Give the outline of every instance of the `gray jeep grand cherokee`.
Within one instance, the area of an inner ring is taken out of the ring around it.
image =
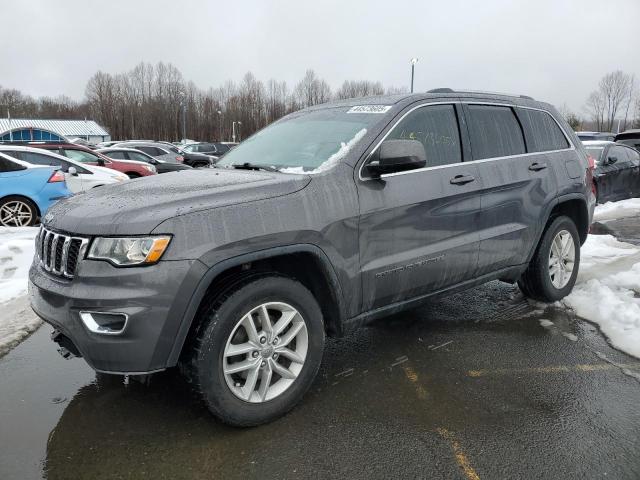
[[[30,275],[31,304],[36,313],[53,326],[55,339],[69,352],[82,356],[98,372],[139,375],[181,365],[215,416],[230,424],[244,426],[270,421],[294,407],[312,383],[321,362],[326,335],[336,335],[372,319],[415,306],[424,300],[496,279],[518,283],[526,297],[553,303],[570,293],[578,272],[581,244],[586,240],[595,201],[587,156],[580,141],[552,106],[527,98],[439,89],[425,94],[378,97],[322,105],[291,114],[252,136],[225,156],[215,169],[177,172],[106,187],[58,203],[44,218]]]

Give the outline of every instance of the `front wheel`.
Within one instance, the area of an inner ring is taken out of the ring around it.
[[[236,426],[253,426],[273,420],[293,408],[312,384],[321,363],[325,335],[321,311],[313,295],[300,283],[292,279],[273,275],[242,283],[231,292],[223,295],[209,308],[202,312],[199,319],[201,326],[193,344],[187,370],[211,412],[226,423]]]
[[[526,296],[535,300],[551,303],[560,300],[570,293],[575,283],[579,269],[580,257],[580,239],[574,222],[568,216],[558,216],[548,226],[545,231],[527,269],[517,284]]]

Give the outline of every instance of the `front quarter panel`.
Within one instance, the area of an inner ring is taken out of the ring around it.
[[[154,233],[169,233],[174,237],[163,259],[172,260],[195,259],[210,267],[228,259],[264,250],[293,245],[309,244],[320,248],[327,257],[336,273],[345,297],[347,313],[354,314],[359,306],[359,289],[354,287],[357,283],[359,263],[357,237],[358,200],[352,177],[354,169],[344,163],[325,174],[315,176],[305,188],[294,193],[262,200],[236,204],[178,216],[165,221],[155,228]]]

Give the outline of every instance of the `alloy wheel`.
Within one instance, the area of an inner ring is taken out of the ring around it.
[[[575,260],[575,247],[572,235],[566,230],[562,230],[557,233],[552,242],[549,257],[549,273],[550,279],[554,287],[558,289],[564,288],[569,282],[573,272]]]
[[[29,205],[22,201],[18,200],[13,200],[6,203],[0,207],[0,225],[19,227],[30,225],[33,219],[33,213]]]
[[[309,343],[307,327],[303,317],[295,308],[288,304],[280,302],[268,302],[253,308],[238,321],[227,341],[223,355],[223,372],[227,385],[235,396],[246,402],[255,403],[262,403],[273,399],[285,392],[295,381],[302,369],[306,359]]]

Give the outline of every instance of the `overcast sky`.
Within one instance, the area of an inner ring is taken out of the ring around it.
[[[219,85],[229,78],[238,81],[248,70],[264,81],[272,77],[294,85],[309,67],[336,88],[346,79],[370,79],[396,86],[409,86],[411,57],[418,57],[415,85],[416,92],[442,86],[524,94],[581,112],[586,98],[603,75],[617,68],[640,77],[640,0],[416,0],[356,1],[352,0],[280,1],[256,0],[229,1],[89,0],[29,0],[3,2],[0,32],[0,86],[19,89],[34,96],[64,94],[77,99],[83,98],[86,80],[99,69],[113,73],[129,70],[140,61],[173,63],[185,77],[203,88]]]

